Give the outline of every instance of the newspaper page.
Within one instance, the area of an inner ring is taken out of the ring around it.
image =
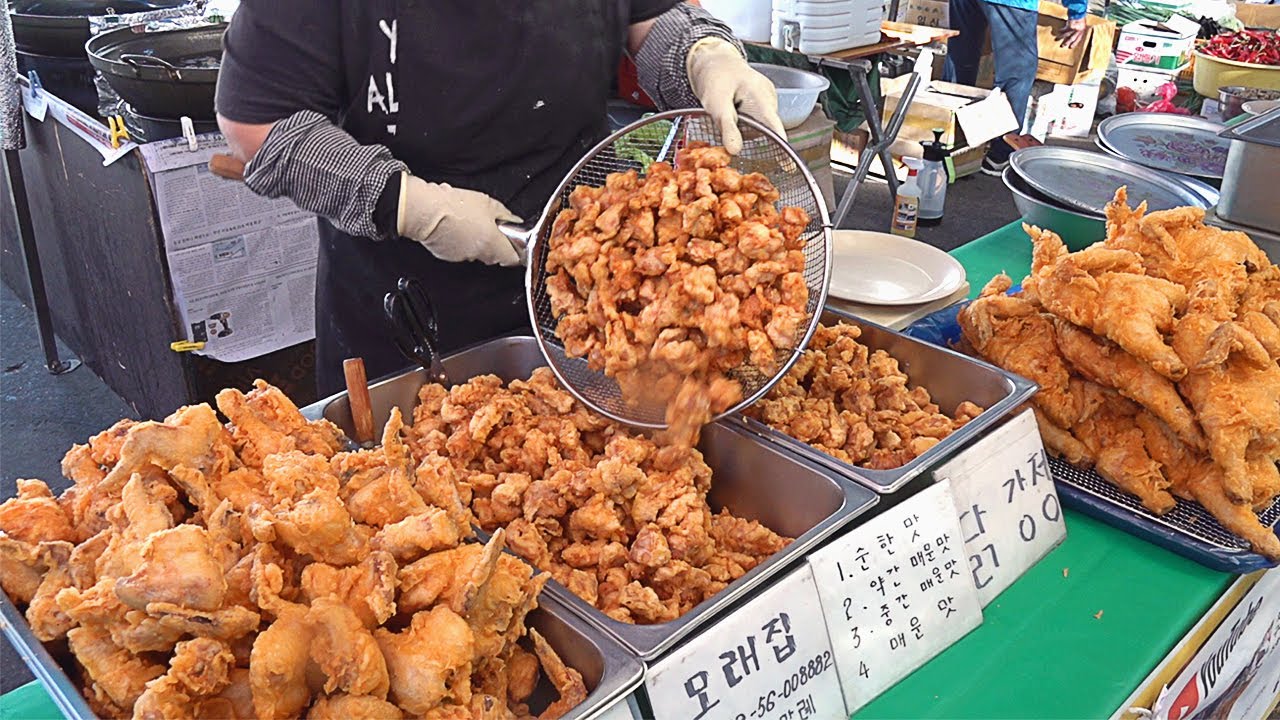
[[[1259,720],[1273,715],[1280,699],[1280,569],[1264,573],[1176,678],[1166,686],[1151,709],[1153,720],[1189,720],[1198,719]]]
[[[318,244],[318,220],[286,199],[272,200],[255,195],[242,184],[217,177],[208,170],[208,161],[215,152],[225,152],[225,142],[219,134],[197,136],[194,151],[186,138],[140,146],[151,176],[176,301],[188,341],[205,343],[196,353],[229,363],[246,360],[315,338],[314,289]]]

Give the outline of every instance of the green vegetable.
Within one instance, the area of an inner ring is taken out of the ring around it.
[[[656,160],[653,156],[660,152],[672,130],[672,125],[670,121],[663,120],[651,123],[635,130],[619,138],[614,145],[615,154],[620,158],[633,161],[641,166],[642,172],[647,172],[649,167]]]

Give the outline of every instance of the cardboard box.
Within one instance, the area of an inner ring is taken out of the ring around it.
[[[899,9],[898,21],[922,26],[938,28],[950,28],[949,11],[949,0],[905,0]]]
[[[1280,5],[1233,2],[1237,17],[1245,26],[1253,28],[1269,28],[1276,29],[1280,28]]]
[[[1062,47],[1054,35],[1067,24],[1067,8],[1049,0],[1041,0],[1037,25],[1037,37],[1039,52],[1037,79],[1058,84],[1073,84],[1090,80],[1105,74],[1111,58],[1116,35],[1116,23],[1093,15],[1086,16],[1088,29],[1084,40],[1072,49]]]
[[[1164,23],[1148,21],[1136,21],[1127,24],[1122,28],[1115,55],[1117,63],[1171,70],[1181,67],[1189,61],[1199,29],[1199,24],[1179,15],[1174,15]]]
[[[1186,67],[1167,70],[1121,65],[1118,70],[1116,88],[1127,87],[1133,89],[1136,93],[1139,104],[1149,103],[1159,99],[1157,92],[1158,88],[1166,83],[1175,82],[1177,76]]]
[[[942,141],[953,148],[975,147],[1008,132],[1019,130],[1020,125],[1003,93],[997,90],[989,90],[935,80],[926,88],[918,89],[897,139],[918,143],[934,139],[933,128],[944,129]],[[883,120],[886,124],[901,100],[901,95],[909,76],[882,81],[882,89],[885,95]]]

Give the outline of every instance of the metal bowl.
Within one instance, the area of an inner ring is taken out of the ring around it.
[[[804,123],[810,115],[820,94],[830,86],[830,81],[822,75],[795,68],[759,63],[751,63],[751,67],[762,74],[774,84],[778,99],[778,109],[780,118],[787,129],[792,129]]]
[[[1244,104],[1256,100],[1280,100],[1280,90],[1239,86],[1224,86],[1219,89],[1219,102],[1221,106],[1221,113],[1224,120],[1230,120],[1245,113]]]
[[[1106,237],[1106,226],[1104,218],[1075,211],[1058,205],[1031,188],[1018,175],[1010,165],[1004,169],[1002,177],[1005,184],[1013,194],[1016,207],[1026,222],[1044,229],[1052,230],[1064,239],[1072,250],[1080,249]]]

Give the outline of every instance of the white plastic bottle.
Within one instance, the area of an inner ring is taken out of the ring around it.
[[[808,54],[824,54],[872,44],[879,41],[883,7],[883,0],[772,0],[771,44],[780,49]]]
[[[893,234],[911,238],[915,237],[918,221],[920,197],[920,189],[918,183],[918,175],[921,165],[920,160],[913,158],[907,157],[902,160],[908,168],[909,172],[906,182],[900,185],[895,200],[891,228]]]
[[[918,179],[920,194],[918,218],[919,225],[938,225],[943,218],[947,188],[949,180],[946,162],[949,153],[946,147],[941,141],[942,129],[934,129],[934,141],[923,142],[923,160]]]

